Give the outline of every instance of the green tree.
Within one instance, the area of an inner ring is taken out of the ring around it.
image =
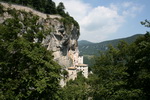
[[[45,13],[52,14],[57,14],[58,13],[56,7],[55,3],[51,0],[48,0],[47,4],[44,6],[46,6],[45,9]]]
[[[95,64],[93,67],[93,71],[94,75],[91,76],[92,80],[90,83],[93,89],[91,94],[92,94],[94,99],[97,100],[110,100],[108,99],[115,100],[125,100],[129,99],[131,100],[136,99],[140,99],[140,95],[141,91],[138,89],[134,89],[130,88],[130,90],[127,85],[127,78],[129,74],[126,72],[127,68],[126,64],[128,60],[126,59],[129,58],[128,54],[127,50],[128,52],[129,45],[123,41],[118,44],[118,48],[117,49],[113,48],[115,47],[109,46],[109,50],[105,53],[101,53],[101,55],[95,58]]]
[[[75,80],[70,80],[65,87],[63,87],[61,95],[61,98],[64,100],[87,100],[89,95],[88,96],[89,90],[89,85],[87,84],[87,80],[82,74],[82,72],[80,72],[79,71],[78,76]]]
[[[61,2],[60,2],[57,7],[57,9],[58,13],[64,17],[66,15],[64,9],[65,11],[65,7],[63,3]]]
[[[149,81],[150,83],[150,67],[149,69],[150,63],[150,32],[147,32],[145,35],[137,39],[133,45],[131,55],[131,59],[129,63],[128,64],[128,72],[130,76],[129,77],[128,86],[130,86],[132,88],[138,89],[137,88],[142,90],[143,93],[142,94],[143,100],[148,100],[150,97],[150,90],[148,89],[150,86]],[[141,23],[147,27],[150,27],[150,22],[147,20],[145,20],[145,21]]]
[[[22,26],[20,22],[15,15],[14,18],[5,20],[4,24],[0,24],[0,57],[1,55],[0,62],[0,99],[3,100],[30,100],[28,99],[37,100],[58,100],[59,98],[59,93],[60,85],[59,87],[60,73],[60,68],[61,68],[58,64],[53,61],[53,57],[51,52],[46,50],[45,46],[44,48],[40,43],[34,43],[24,36],[19,36],[19,32],[21,34],[22,30]],[[21,22],[26,26],[24,27],[32,27],[31,22],[34,26],[35,23],[34,18],[30,18],[32,19],[30,23]],[[25,30],[27,31],[26,32],[22,34],[34,34],[33,32]],[[36,28],[32,30],[38,31]]]
[[[3,5],[0,4],[0,14],[3,14],[4,10],[3,9]]]

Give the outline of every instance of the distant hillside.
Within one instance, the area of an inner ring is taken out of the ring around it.
[[[138,35],[134,35],[130,37],[118,39],[107,41],[102,42],[98,43],[94,43],[87,41],[83,40],[79,41],[79,50],[82,56],[83,55],[95,55],[100,51],[106,51],[108,49],[108,45],[112,45],[112,46],[116,47],[120,40],[121,41],[122,40],[128,42],[126,43],[131,43],[135,41],[137,38],[138,37],[142,35],[143,34],[136,34]]]
[[[79,40],[79,45],[86,45],[95,44],[86,40],[81,40],[80,42]]]

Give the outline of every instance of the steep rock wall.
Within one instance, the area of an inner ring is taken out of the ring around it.
[[[51,25],[46,25],[51,27],[48,27],[51,29],[52,29],[50,33],[50,34],[46,36],[46,37],[42,42],[42,43],[46,48],[47,46],[47,50],[53,51],[54,59],[56,61],[61,65],[65,67],[73,66],[73,60],[69,54],[70,50],[74,55],[77,51],[78,53],[78,43],[77,41],[79,37],[79,29],[78,29],[72,24],[70,28],[69,27],[69,31],[66,31],[65,27],[63,23],[63,22],[60,21],[55,19],[48,20],[48,23],[51,23]],[[51,26],[52,26],[54,27],[52,28]]]
[[[18,17],[20,21],[19,22],[22,26],[22,32],[17,34],[20,35],[26,33],[27,30],[33,30],[35,35],[36,34],[39,32],[43,32],[45,38],[41,40],[42,45],[46,47],[48,51],[49,50],[52,51],[54,56],[54,60],[58,62],[59,64],[65,68],[66,67],[74,66],[73,65],[73,60],[72,55],[78,53],[78,43],[77,41],[79,37],[79,29],[73,24],[66,25],[63,21],[61,16],[57,15],[49,15],[41,13],[30,8],[18,5],[10,5],[6,3],[2,3],[0,4],[4,6],[3,13],[4,14],[0,14],[0,22],[2,25],[4,21],[5,22],[6,19],[13,18],[13,16],[9,13],[8,9],[14,9],[18,11],[24,11],[28,13],[31,13],[29,17],[28,15],[28,19],[30,16],[32,20],[33,15],[36,16],[38,16],[38,18],[36,21],[35,25],[37,29],[35,32],[30,26],[24,26],[26,25],[22,22],[25,21],[25,16],[24,14],[20,12],[18,16],[16,17]],[[38,42],[39,40],[36,38],[34,38],[34,42]]]

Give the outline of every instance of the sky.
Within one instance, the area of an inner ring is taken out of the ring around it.
[[[135,34],[143,34],[147,32],[145,31],[149,31],[149,29],[141,25],[140,22],[146,20],[144,19],[150,20],[150,8],[149,3],[150,5],[150,0],[53,0],[56,4],[57,6],[59,2],[63,2],[65,6],[67,12],[79,23],[80,27],[80,35],[81,33],[79,40],[85,40],[93,42],[101,42],[103,41],[115,39],[127,37],[131,36]]]

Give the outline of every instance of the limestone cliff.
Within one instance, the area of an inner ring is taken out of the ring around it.
[[[72,52],[72,54],[76,54],[74,53],[78,52],[78,42],[77,42],[79,35],[79,29],[72,24],[70,28],[68,27],[70,29],[65,29],[64,24],[58,20],[54,19],[50,19],[52,20],[48,20],[48,23],[51,23],[51,25],[48,24],[47,26],[52,29],[53,29],[50,33],[50,34],[46,36],[46,37],[42,42],[42,44],[46,47],[47,47],[48,50],[53,51],[54,59],[56,61],[61,65],[65,67],[68,67],[73,65],[73,59],[71,59],[71,57],[69,53],[70,52]]]
[[[2,8],[0,8],[1,9],[0,18],[0,24],[8,24],[4,22],[8,19],[15,18],[19,19],[19,21],[21,28],[21,32],[18,33],[19,36],[23,36],[21,35],[26,34],[27,31],[32,31],[30,32],[34,34],[38,34],[41,32],[44,37],[45,38],[40,39],[36,37],[34,37],[33,42],[41,42],[43,46],[45,46],[47,49],[48,50],[52,51],[54,56],[54,60],[64,67],[68,67],[73,66],[73,59],[71,56],[77,53],[78,53],[78,43],[77,41],[79,37],[79,28],[75,25],[72,23],[68,24],[64,23],[63,19],[64,18],[58,15],[50,15],[44,14],[40,12],[34,10],[30,8],[18,5],[10,5],[6,3],[1,3]],[[31,24],[31,26],[26,26],[26,21]],[[36,20],[33,21],[33,18],[34,19]],[[31,20],[34,22],[29,21]]]

